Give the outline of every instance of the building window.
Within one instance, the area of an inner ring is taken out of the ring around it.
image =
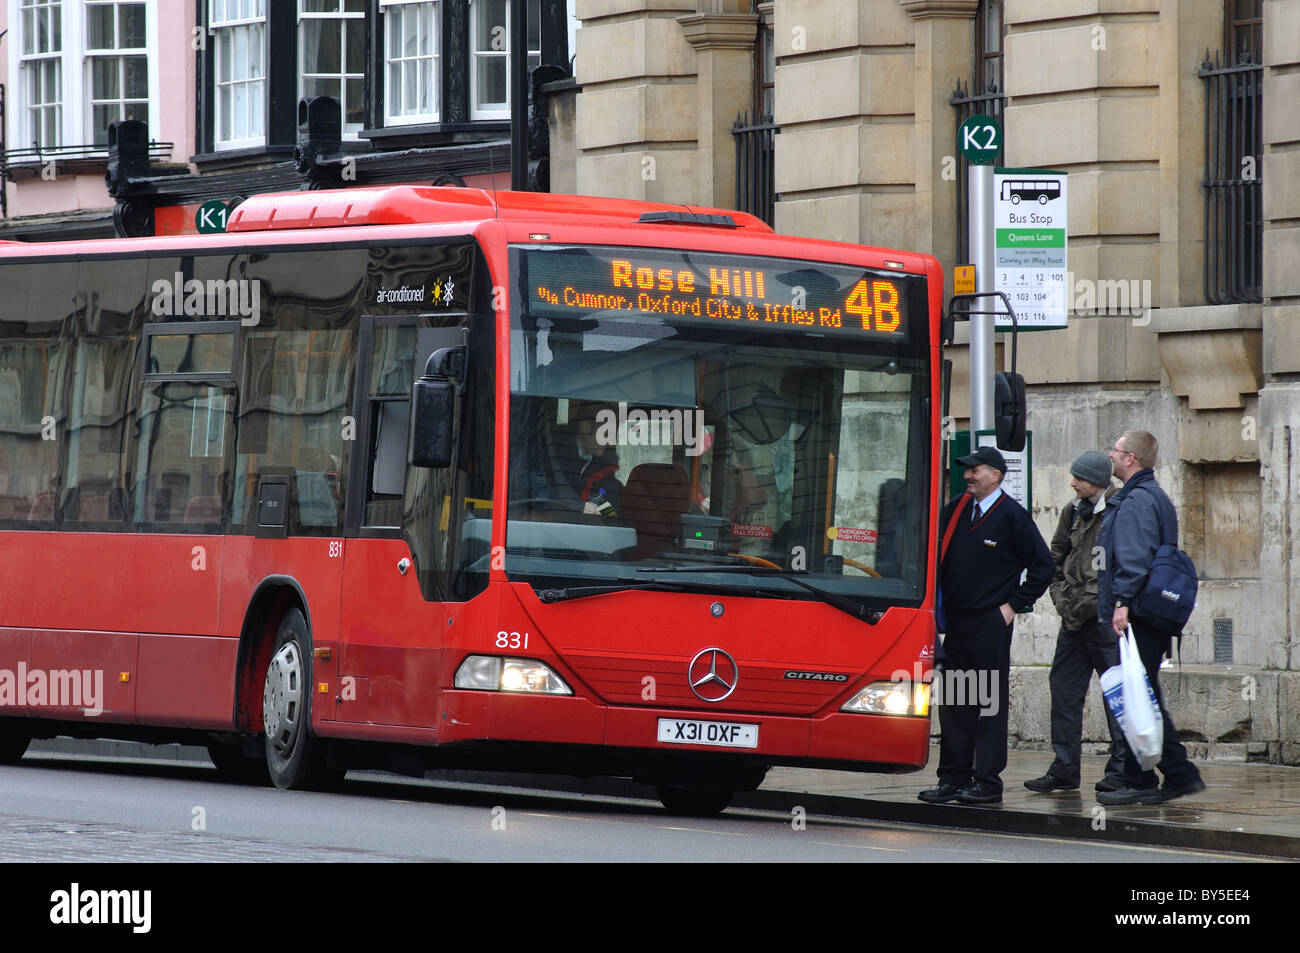
[[[765,4],[766,14],[760,7],[760,19],[754,60],[755,64],[755,122],[773,121],[774,113],[774,89],[775,53],[774,30],[771,14],[771,4]]]
[[[9,60],[8,87],[18,91],[10,137],[18,153],[31,149],[31,159],[38,159],[41,152],[57,150],[62,157],[70,157],[103,151],[107,144],[107,125],[114,120],[137,119],[147,123],[157,112],[156,77],[151,76],[149,61],[157,46],[155,18],[156,0],[9,0],[9,10],[17,56]]]
[[[1263,0],[1229,0],[1225,5],[1224,25],[1225,29],[1225,49],[1229,57],[1229,64],[1242,61],[1244,56],[1252,56],[1255,62],[1259,62],[1259,53],[1262,49],[1262,29],[1263,23],[1262,8]]]
[[[103,2],[92,0],[86,4],[86,56],[90,86],[90,99],[88,141],[101,148],[107,147],[107,127],[111,121],[132,119],[149,123],[148,61],[146,31],[146,11],[144,2]]]
[[[752,116],[748,113],[738,117],[731,129],[736,152],[736,170],[734,208],[755,215],[770,225],[774,224],[777,196],[775,189],[775,137],[779,130],[774,121],[775,47],[773,25],[773,1],[752,3],[751,8],[758,16],[753,62],[753,85]]]
[[[1003,41],[1005,24],[1002,0],[981,0],[976,12],[972,52],[972,72],[969,83],[963,83],[959,78],[949,103],[955,107],[957,126],[973,115],[987,115],[997,119],[1005,131],[1004,112],[1006,103],[1003,91]],[[968,174],[970,162],[963,155],[958,155],[956,181],[956,262],[970,262],[968,223]],[[995,166],[1004,164],[1005,133],[1002,146],[994,162]]]
[[[509,50],[510,24],[508,0],[471,0],[471,119],[504,118],[509,117]],[[540,0],[528,0],[528,65],[531,70],[541,64],[541,19]]]
[[[976,35],[975,93],[980,94],[1003,91],[1003,47],[1004,25],[1002,0],[982,0],[978,6],[975,25]]]
[[[366,37],[365,0],[299,0],[299,96],[308,99],[324,96],[333,96],[341,102],[341,130],[345,137],[354,138],[365,124],[364,88],[366,61]]]
[[[439,117],[440,11],[438,3],[415,0],[382,0],[381,7],[384,18],[384,49],[386,77],[385,98],[385,124],[396,125],[437,121]]]
[[[218,150],[254,147],[264,144],[266,134],[265,115],[265,95],[266,74],[264,53],[266,46],[266,21],[265,0],[211,0],[210,24],[215,54],[215,102],[216,124],[215,146]]]
[[[25,122],[19,140],[36,148],[53,148],[63,145],[62,126],[63,105],[62,84],[62,13],[60,0],[22,0],[20,27],[22,33],[21,88],[26,110]]]
[[[1214,305],[1262,301],[1263,167],[1263,140],[1262,119],[1264,72],[1262,61],[1262,0],[1229,0],[1224,6],[1224,51],[1203,62],[1198,73],[1206,85],[1203,193],[1205,197],[1204,292],[1207,303]]]

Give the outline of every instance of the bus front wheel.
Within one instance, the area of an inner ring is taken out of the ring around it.
[[[342,775],[331,776],[326,768],[324,744],[315,737],[311,729],[311,654],[310,639],[305,619],[298,609],[290,609],[282,619],[268,664],[264,682],[263,713],[267,770],[274,785],[282,789],[305,789],[319,786]]]
[[[696,817],[712,816],[720,813],[728,807],[734,795],[734,790],[730,788],[681,788],[660,785],[656,789],[657,794],[668,813]]]

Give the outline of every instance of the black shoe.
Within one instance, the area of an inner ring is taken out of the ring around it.
[[[1168,783],[1161,789],[1162,799],[1168,801],[1188,795],[1196,794],[1206,790],[1206,783],[1198,776],[1192,781],[1182,785],[1169,785]]]
[[[1024,782],[1024,786],[1031,791],[1038,793],[1049,793],[1056,790],[1067,791],[1073,791],[1079,788],[1079,783],[1070,783],[1056,776],[1049,771],[1042,777]]]
[[[963,788],[956,794],[956,800],[963,804],[1000,804],[1002,800],[1002,791],[983,781],[977,781]]]
[[[1095,791],[1099,792],[1108,791],[1117,791],[1123,789],[1125,786],[1123,782],[1109,777],[1104,777],[1095,784]]]
[[[942,804],[955,800],[960,789],[957,785],[946,783],[940,783],[937,787],[918,792],[918,799],[933,804]]]
[[[1124,788],[1113,791],[1105,791],[1098,793],[1096,799],[1100,804],[1112,806],[1137,804],[1150,805],[1161,803],[1166,799],[1158,787],[1150,788]]]

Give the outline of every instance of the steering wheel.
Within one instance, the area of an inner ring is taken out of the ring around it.
[[[730,552],[725,555],[733,557],[739,558],[753,565],[780,570],[784,568],[777,563],[764,558],[747,554],[736,552]]]
[[[846,557],[842,557],[844,564],[851,566],[862,571],[875,578],[884,578],[878,572],[871,567],[864,564],[856,560]]]

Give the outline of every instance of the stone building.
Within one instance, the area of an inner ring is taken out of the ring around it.
[[[1000,116],[1005,130],[1003,166],[1059,169],[1069,173],[1069,259],[1075,297],[1068,329],[1022,336],[1019,365],[1029,384],[1035,518],[1048,537],[1069,497],[1068,464],[1084,448],[1106,449],[1124,429],[1149,429],[1161,439],[1157,475],[1178,504],[1183,546],[1197,563],[1203,589],[1182,644],[1182,670],[1167,670],[1166,693],[1193,754],[1300,763],[1300,448],[1300,0],[619,0],[578,0],[575,79],[551,98],[553,190],[748,209],[770,215],[778,231],[930,252],[948,268],[965,260],[963,164],[955,149],[959,118],[975,111]],[[1047,673],[1059,621],[1045,598],[1030,622],[1020,622],[1014,646],[1012,731],[1026,744],[1048,740]],[[965,329],[959,325],[951,403],[959,427],[968,413]],[[765,143],[745,155],[773,156],[770,168],[737,159],[737,145],[763,133],[732,132],[742,124],[767,128]],[[1105,736],[1095,694],[1086,722],[1093,740]]]

